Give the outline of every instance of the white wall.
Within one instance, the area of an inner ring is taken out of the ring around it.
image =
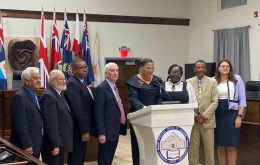
[[[212,62],[213,60],[213,42],[214,36],[212,30],[216,29],[220,29],[237,27],[246,26],[250,25],[251,27],[249,34],[250,42],[250,58],[251,80],[260,80],[260,67],[259,63],[260,59],[260,28],[259,24],[260,22],[260,18],[254,18],[253,14],[255,10],[256,11],[260,12],[260,0],[248,0],[248,4],[245,6],[238,7],[227,9],[220,11],[217,10],[217,0],[190,0],[189,9],[189,18],[191,19],[189,33],[189,62],[193,62],[199,59],[204,59],[205,61]]]
[[[76,12],[77,8],[81,13],[85,9],[87,13],[96,14],[109,14],[122,15],[145,16],[168,17],[184,18],[188,18],[188,9],[187,11],[188,0],[165,0],[161,1],[155,0],[22,0],[24,1],[18,0],[0,0],[1,8],[4,9],[13,9],[30,10],[41,11],[43,5],[44,11],[53,11],[54,5],[57,12],[63,12],[65,8],[69,12]]]
[[[99,31],[100,39],[101,55],[103,58],[108,57],[117,57],[119,47],[124,46],[130,47],[133,57],[149,57],[155,60],[156,68],[155,74],[166,79],[168,67],[173,63],[177,63],[182,65],[188,61],[188,33],[189,27],[185,26],[152,25],[138,24],[111,23],[88,22],[89,27],[90,47],[93,48],[95,33]],[[0,0],[1,8],[6,9],[31,10],[41,11],[42,5],[45,11],[52,11],[55,4],[55,10],[62,13],[66,7],[67,12],[76,12],[77,8],[81,13],[85,9],[86,13],[93,14],[127,15],[159,17],[184,18],[188,18],[188,0],[165,0],[161,1],[155,0],[100,0],[96,1],[92,0],[54,0],[41,0],[43,1],[27,0],[22,1],[20,0]],[[5,37],[40,37],[40,20],[28,19],[2,18],[4,19],[4,33]],[[69,25],[71,36],[71,40],[73,40],[75,28],[75,24],[74,20],[69,20]],[[51,20],[46,20],[46,36],[50,37],[52,22]],[[63,27],[63,21],[59,20],[57,23],[58,25],[60,37],[61,36]],[[104,64],[103,59],[100,64]]]

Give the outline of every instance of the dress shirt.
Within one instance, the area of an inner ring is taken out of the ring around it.
[[[34,100],[37,105],[37,106],[39,110],[40,112],[41,110],[41,108],[40,107],[38,98],[35,92],[31,89],[25,86],[24,86],[26,90],[30,93]]]
[[[165,84],[165,90],[168,92],[174,91],[179,92],[183,90],[183,83],[184,82],[180,81],[177,83],[175,83],[175,84],[170,81],[167,81]],[[197,101],[195,91],[190,83],[187,83],[186,89],[188,93],[189,99],[189,103],[197,103]],[[173,86],[174,84],[174,88],[172,88]]]
[[[85,82],[85,80],[83,79],[78,78],[82,83],[88,90],[92,98],[93,100],[94,98],[91,90]]]
[[[115,86],[116,85],[107,79],[106,80],[111,88],[111,90],[112,90],[115,97],[117,99],[117,98],[116,94],[114,90]],[[117,101],[118,101],[119,100],[117,100]]]

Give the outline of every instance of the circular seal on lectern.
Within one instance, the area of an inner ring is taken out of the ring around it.
[[[181,127],[175,126],[171,126],[166,128],[160,133],[160,134],[157,141],[157,153],[160,158],[165,162],[169,164],[175,164],[183,160],[187,154],[188,153],[189,145],[189,139],[187,134]]]

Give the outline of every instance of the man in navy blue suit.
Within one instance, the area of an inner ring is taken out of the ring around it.
[[[27,67],[22,73],[21,78],[23,83],[23,87],[14,95],[11,103],[12,123],[12,127],[11,142],[15,145],[21,148],[26,152],[33,155],[38,158],[40,154],[41,147],[42,141],[42,133],[43,129],[42,124],[42,118],[39,103],[36,94],[37,89],[39,89],[40,85],[40,80],[39,69],[35,67]]]
[[[87,76],[88,71],[88,67],[84,60],[76,58],[71,64],[72,74],[69,79],[67,85],[67,89],[65,92],[65,96],[70,108],[72,114],[73,120],[73,151],[69,153],[68,158],[68,165],[84,165],[85,156],[87,151],[87,144],[89,141],[92,134],[93,136],[93,119],[94,103],[94,99],[91,90],[87,86],[83,79]]]
[[[115,83],[118,79],[119,74],[119,70],[117,64],[113,63],[106,64],[104,69],[105,71],[105,75],[106,79],[96,88],[95,103],[95,111],[94,111],[96,127],[96,131],[98,138],[99,145],[98,150],[98,165],[111,165],[113,160],[117,145],[118,144],[119,134],[126,135],[126,118],[125,113],[121,99],[117,88]]]

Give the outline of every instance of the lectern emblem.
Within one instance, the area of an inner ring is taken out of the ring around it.
[[[157,153],[161,159],[165,162],[169,164],[175,164],[183,160],[187,154],[188,153],[189,143],[189,139],[187,133],[181,128],[177,126],[171,126],[164,129],[159,136],[157,142]]]

